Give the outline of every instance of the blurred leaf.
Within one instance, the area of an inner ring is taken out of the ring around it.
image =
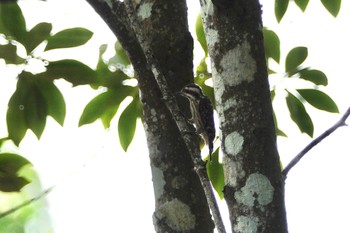
[[[2,27],[0,28],[1,32],[8,36],[12,37],[16,40],[23,43],[23,39],[25,39],[27,33],[26,28],[26,24],[25,19],[20,8],[17,3],[4,3],[0,5],[0,19]]]
[[[219,148],[218,148],[213,152],[212,156],[212,160],[210,161],[209,162],[207,157],[207,162],[206,164],[208,176],[213,186],[220,198],[221,199],[223,199],[224,195],[223,193],[224,185],[224,174],[223,165],[218,161],[219,155]]]
[[[128,56],[126,53],[126,52],[122,47],[119,41],[116,41],[115,46],[115,55],[111,58],[109,60],[108,64],[111,65],[115,66],[116,68],[121,69],[125,68],[129,65],[131,64]]]
[[[267,58],[271,57],[273,59],[278,63],[280,62],[280,42],[279,38],[275,32],[271,30],[264,28],[264,41],[265,53]]]
[[[6,116],[9,138],[13,140],[14,143],[18,146],[20,142],[23,138],[25,135],[28,128],[24,107],[26,103],[26,97],[28,90],[28,86],[23,84],[22,80],[18,80],[17,84],[17,88],[13,95],[11,97],[8,104],[7,116]]]
[[[17,47],[14,45],[10,43],[9,43],[5,45],[0,45],[0,59],[4,59],[7,65],[8,64],[21,64],[25,62],[25,59],[22,58],[17,55]]]
[[[132,94],[132,87],[127,86],[123,86],[116,90],[110,89],[103,93],[97,96],[88,103],[83,112],[80,118],[79,122],[79,126],[86,125],[84,124],[89,124],[95,121],[100,117],[105,128],[109,128],[110,122],[115,115],[118,109],[120,104],[128,95]]]
[[[300,100],[296,97],[290,93],[288,91],[288,94],[286,98],[286,102],[290,113],[291,118],[298,126],[301,132],[305,132],[306,133],[311,137],[313,137],[313,133],[314,129],[313,123],[309,115],[306,111],[304,106]]]
[[[25,41],[23,41],[23,45],[24,45],[28,53],[29,53],[35,49],[36,47],[50,36],[50,33],[52,29],[52,24],[50,23],[42,22],[44,23],[40,23],[35,26],[29,31]]]
[[[52,80],[62,78],[69,82],[73,84],[73,86],[88,84],[96,83],[96,74],[94,70],[79,61],[66,59],[67,60],[62,60],[48,63],[50,64],[47,67],[47,71],[39,75]]]
[[[309,0],[294,0],[294,1],[299,8],[304,12],[309,2]]]
[[[48,43],[45,50],[49,50],[61,48],[67,48],[79,46],[85,44],[92,37],[93,33],[87,29],[78,27],[76,28],[72,28],[63,30],[48,38]]]
[[[121,145],[125,152],[128,148],[133,139],[135,133],[136,127],[136,121],[139,114],[138,113],[137,102],[134,97],[134,99],[126,108],[122,113],[119,119],[118,125],[118,129],[119,139]]]
[[[43,98],[46,104],[47,108],[47,114],[51,116],[54,119],[63,127],[66,111],[66,107],[64,98],[61,92],[60,91],[52,81],[40,78],[36,78],[36,83]]]
[[[48,114],[48,105],[46,97],[48,97],[48,103],[58,103],[52,99],[56,94],[53,87],[47,84],[43,86],[43,84],[38,85],[38,79],[32,73],[22,72],[18,79],[16,90],[10,99],[7,114],[7,123],[9,136],[17,146],[23,138],[28,128],[31,129],[36,136],[40,139],[46,124],[46,118]],[[49,109],[60,108],[59,104],[58,106],[50,106]],[[59,110],[55,109],[50,112],[54,115]],[[53,93],[46,93],[44,97],[43,92],[53,91]],[[41,90],[41,88],[47,88],[47,90]]]
[[[278,73],[277,72],[273,70],[268,67],[268,73],[269,75],[274,74]]]
[[[6,176],[4,177],[0,176],[0,191],[7,192],[18,192],[26,185],[30,183],[31,182],[22,177],[14,176]]]
[[[299,71],[300,77],[301,78],[308,81],[312,82],[317,85],[324,85],[324,86],[328,85],[328,81],[327,77],[322,71],[318,70],[312,70],[304,69]]]
[[[279,23],[283,17],[288,7],[289,1],[290,0],[275,0],[275,16],[278,22]]]
[[[335,17],[337,16],[340,10],[341,4],[341,0],[321,0],[321,1],[323,5],[328,11],[331,14]]]
[[[276,95],[276,93],[275,88],[271,90],[270,93],[271,101],[273,101]]]
[[[216,104],[214,95],[214,91],[213,87],[205,85],[204,83],[202,86],[203,93],[210,99],[210,100],[212,104],[214,109],[216,109]]]
[[[196,33],[197,39],[201,45],[205,53],[205,57],[207,57],[208,53],[208,50],[207,43],[204,31],[201,15],[198,15],[196,21],[196,26],[195,24],[196,29]]]
[[[46,102],[41,93],[35,82],[37,80],[29,73],[24,72],[20,74],[18,82],[23,82],[23,85],[26,85],[27,87],[26,93],[23,106],[27,127],[32,130],[35,135],[36,135],[39,140],[42,134],[46,124],[46,119],[48,111]],[[15,91],[21,91],[20,89]]]
[[[31,164],[27,159],[17,154],[11,153],[0,153],[0,177],[6,175],[16,175],[19,170],[25,165],[27,164]]]
[[[314,107],[319,109],[322,110],[334,113],[339,113],[339,110],[336,104],[328,95],[321,91],[313,89],[297,89],[298,93],[310,104]]]
[[[304,62],[308,55],[308,49],[305,47],[295,47],[287,54],[285,68],[287,73],[294,74],[298,66]]]
[[[105,69],[107,66],[104,61],[103,59],[103,55],[106,51],[108,47],[108,45],[106,44],[102,44],[99,48],[99,57],[96,69],[97,72],[100,69]]]
[[[207,73],[208,71],[207,65],[205,59],[207,58],[203,58],[199,64],[196,69],[197,76],[199,76],[199,75]]]

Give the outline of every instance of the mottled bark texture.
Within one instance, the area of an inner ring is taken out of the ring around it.
[[[184,144],[183,140],[176,125],[164,103],[156,82],[145,55],[143,49],[145,44],[152,52],[152,58],[156,60],[161,68],[161,72],[165,74],[170,89],[174,92],[178,91],[186,84],[193,80],[192,62],[193,52],[193,40],[188,30],[186,1],[182,0],[175,1],[171,0],[125,1],[125,3],[117,1],[104,1],[87,0],[106,22],[114,33],[128,54],[133,65],[139,86],[143,110],[143,118],[147,139],[152,172],[156,206],[153,218],[156,232],[213,232],[213,225],[207,203],[197,175],[193,170],[193,164]],[[129,18],[137,18],[139,23],[135,26]],[[139,40],[138,33],[142,34],[143,41]],[[124,3],[129,7],[127,12]],[[132,13],[134,17],[127,17]],[[142,199],[142,189],[140,193]]]
[[[234,233],[253,232],[262,233],[280,233],[287,232],[287,227],[284,200],[284,185],[282,180],[278,153],[276,147],[275,129],[272,114],[272,110],[265,57],[264,52],[260,3],[256,0],[243,0],[221,1],[201,0],[202,17],[208,44],[209,54],[211,58],[216,104],[220,120],[221,137],[225,175],[225,184],[224,195],[229,208],[230,219]]]

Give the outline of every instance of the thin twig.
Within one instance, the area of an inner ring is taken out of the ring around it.
[[[189,129],[185,119],[180,110],[173,95],[170,92],[166,82],[166,79],[153,64],[152,66],[152,70],[154,74],[165,100],[167,106],[174,118],[178,127],[184,138],[185,143],[190,154],[194,164],[194,168],[200,180],[202,186],[205,193],[208,205],[212,213],[215,225],[219,233],[226,233],[225,229],[218,206],[216,200],[206,169],[205,162],[201,159],[200,152],[198,146],[194,145],[190,135],[184,132],[189,132]]]
[[[54,187],[54,186],[51,187],[43,191],[38,195],[22,203],[17,206],[6,211],[2,213],[0,213],[0,219],[5,217],[30,204],[36,201],[37,201],[51,192]]]
[[[286,166],[282,172],[282,175],[284,179],[284,181],[287,177],[288,172],[303,158],[305,154],[309,151],[315,146],[332,133],[340,127],[342,126],[346,126],[345,120],[349,117],[350,113],[350,106],[339,121],[315,139],[303,149],[300,153],[296,155],[292,161]]]

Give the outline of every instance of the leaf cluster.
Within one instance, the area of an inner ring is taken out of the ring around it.
[[[271,76],[270,79],[276,78],[276,74],[281,78],[295,81],[296,84],[304,83],[308,84],[308,88],[297,89],[292,86],[283,87],[286,94],[281,98],[284,98],[290,114],[291,120],[296,123],[301,132],[308,134],[311,138],[313,136],[314,128],[313,122],[305,107],[305,102],[313,107],[322,110],[333,113],[337,113],[338,109],[337,105],[327,94],[320,90],[320,86],[325,86],[329,83],[327,77],[322,71],[303,66],[304,61],[308,58],[308,48],[300,46],[290,50],[285,59],[284,73],[280,75],[269,66],[270,62],[267,62],[268,71]],[[204,52],[204,56],[196,68],[196,73],[195,82],[201,86],[205,94],[211,99],[212,103],[215,103],[213,89],[210,85],[207,85],[207,80],[211,78],[211,74],[208,70],[206,60],[208,56],[208,49],[202,22],[199,15],[196,22],[196,33],[197,39]],[[264,43],[266,59],[268,61],[273,60],[280,67],[281,54],[280,53],[280,40],[278,36],[274,31],[264,28],[263,32],[264,36]],[[208,175],[215,189],[222,198],[223,178],[223,169],[222,164],[217,161],[218,149],[213,154],[213,161],[207,162],[207,167]],[[275,0],[275,6],[279,9],[287,9],[288,4],[284,1]],[[274,118],[276,129],[277,136],[287,136],[278,126],[276,117],[274,112]],[[298,4],[305,10],[307,5],[306,1],[294,1]],[[276,95],[276,85],[271,91],[271,99],[274,100]],[[276,17],[280,20],[282,17],[281,12],[276,12]]]
[[[282,87],[286,93],[285,98],[288,109],[289,110],[291,119],[297,124],[301,132],[308,134],[311,137],[313,137],[314,125],[312,120],[305,107],[305,101],[313,107],[321,110],[333,113],[338,113],[339,111],[337,105],[327,94],[320,90],[319,90],[321,86],[327,86],[328,82],[327,76],[322,71],[302,66],[308,55],[308,48],[300,46],[294,48],[289,51],[285,59],[284,75],[279,77],[286,79],[293,80],[296,84],[304,83],[311,84],[311,88],[293,88],[293,85]],[[280,41],[276,33],[268,29],[264,28],[264,41],[267,61],[272,60],[279,64],[280,62]],[[276,117],[275,118],[276,131],[279,136],[287,136],[284,132],[278,128]],[[274,101],[277,86],[275,86],[271,91],[271,97]],[[269,73],[272,74],[278,73],[269,68]]]
[[[341,4],[341,0],[321,0],[321,3],[330,14],[335,17],[337,16],[340,10]],[[275,16],[278,22],[280,22],[285,14],[288,8],[290,0],[275,0]],[[308,6],[309,0],[294,0],[295,3],[302,12],[304,12]]]
[[[131,66],[129,59],[119,42],[115,42],[115,55],[108,60],[104,60],[103,57],[107,49],[107,45],[101,45],[98,63],[95,70],[77,60],[67,59],[55,61],[44,59],[47,52],[80,46],[89,41],[94,33],[84,28],[70,28],[52,34],[52,24],[45,22],[35,25],[31,30],[27,30],[25,19],[19,6],[15,3],[0,4],[0,33],[4,35],[7,43],[0,45],[0,58],[5,60],[6,64],[18,65],[21,69],[18,75],[17,88],[10,99],[7,114],[8,137],[18,146],[29,128],[40,139],[45,127],[47,116],[51,116],[58,124],[63,125],[66,113],[66,105],[62,94],[55,84],[55,80],[63,79],[74,86],[83,85],[89,85],[95,89],[103,87],[105,91],[94,98],[85,108],[79,120],[79,126],[91,123],[100,118],[105,128],[110,127],[110,123],[117,112],[120,104],[126,97],[130,96],[134,99],[126,108],[119,119],[118,127],[120,142],[124,150],[128,148],[133,138],[136,126],[136,121],[141,115],[137,86],[128,85],[128,81],[133,80]],[[36,73],[30,71],[30,65],[32,60],[40,60],[43,67],[44,72]],[[21,46],[25,48],[26,54],[23,58],[18,55],[17,49]]]
[[[16,66],[18,71],[16,88],[9,101],[6,117],[8,132],[7,140],[12,140],[17,147],[25,136],[27,131],[31,130],[40,140],[46,125],[47,116],[52,117],[56,122],[63,126],[66,114],[66,104],[64,98],[55,81],[61,79],[71,83],[73,87],[81,85],[89,85],[94,89],[104,90],[87,104],[79,120],[79,126],[90,124],[98,119],[102,121],[104,127],[109,129],[111,121],[115,116],[121,103],[128,97],[132,97],[132,101],[123,111],[119,119],[118,130],[120,143],[125,151],[126,151],[132,141],[135,132],[137,119],[141,117],[141,110],[137,86],[129,83],[136,83],[128,57],[119,42],[115,42],[114,55],[107,60],[103,58],[108,46],[103,44],[100,48],[99,58],[97,66],[93,69],[79,61],[70,59],[66,59],[55,61],[45,59],[47,52],[58,52],[62,49],[71,48],[83,45],[91,39],[93,33],[85,28],[69,28],[53,34],[51,23],[43,22],[37,24],[32,29],[27,30],[25,19],[20,8],[16,2],[0,4],[0,35],[5,39],[0,46],[0,59],[3,59],[8,66]],[[16,175],[19,170],[26,160],[20,160],[21,156],[11,153],[0,154],[0,191],[18,191],[29,182]],[[41,66],[40,72],[34,71],[33,61],[38,61]],[[24,48],[25,55],[18,55],[18,48]],[[9,169],[2,170],[3,165]]]

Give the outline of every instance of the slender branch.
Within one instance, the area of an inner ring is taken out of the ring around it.
[[[349,117],[350,113],[350,106],[339,121],[315,139],[303,149],[300,153],[296,155],[292,161],[286,166],[282,172],[282,175],[284,179],[284,181],[287,177],[288,172],[303,158],[305,154],[309,151],[315,146],[332,133],[340,127],[342,126],[346,126],[345,120]]]
[[[38,195],[22,203],[17,206],[6,211],[2,213],[0,213],[0,219],[5,217],[30,204],[36,201],[37,201],[51,192],[54,187],[54,186],[51,187],[43,191]]]
[[[194,165],[194,169],[199,177],[201,184],[204,190],[207,201],[210,209],[212,213],[217,230],[220,233],[226,233],[225,229],[220,213],[214,194],[213,190],[208,177],[206,170],[205,162],[201,158],[199,146],[194,143],[192,136],[187,133],[185,133],[190,131],[186,120],[181,112],[174,96],[169,89],[164,73],[163,73],[158,60],[154,56],[151,48],[147,41],[142,33],[142,30],[137,30],[140,26],[132,5],[131,1],[129,0],[124,1],[127,12],[130,20],[135,32],[137,32],[137,36],[146,57],[148,63],[151,67],[151,69],[161,91],[163,98],[177,125],[184,138],[184,141],[193,161]]]
[[[216,227],[219,233],[225,233],[225,230],[216,201],[206,170],[205,164],[202,160],[200,154],[200,150],[190,134],[186,133],[190,131],[186,120],[179,109],[175,97],[169,90],[166,79],[163,73],[158,61],[154,58],[152,50],[142,33],[142,30],[138,30],[140,26],[131,2],[127,1],[122,2],[118,1],[112,1],[110,6],[103,1],[87,0],[99,14],[104,16],[103,18],[117,36],[123,47],[126,48],[136,70],[138,70],[141,66],[143,76],[151,70],[145,70],[144,67],[151,68],[154,77],[155,77],[164,100],[178,127],[183,136],[185,143],[194,164],[194,169],[199,177],[199,178],[207,199],[208,205],[212,213]],[[146,63],[140,60],[144,55],[146,59]],[[145,63],[149,64],[149,67],[145,66]],[[141,88],[141,83],[139,83]]]

